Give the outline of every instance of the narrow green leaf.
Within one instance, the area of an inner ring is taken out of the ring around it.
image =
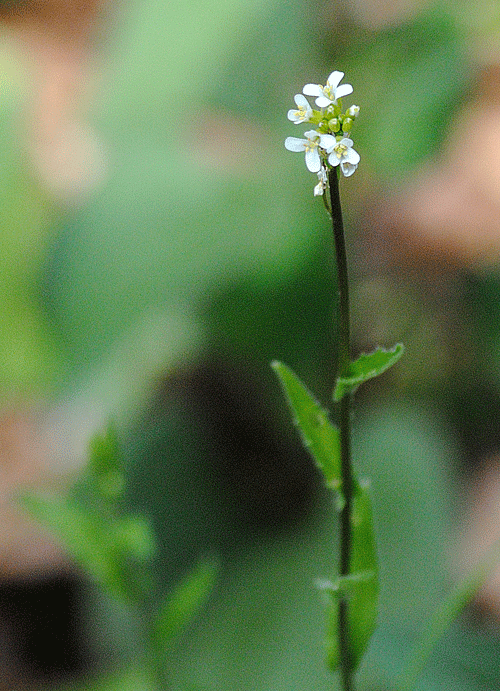
[[[91,514],[76,503],[64,497],[26,493],[19,497],[19,501],[31,516],[47,527],[62,543],[81,568],[88,572],[99,584],[113,596],[123,599],[127,597],[123,581],[120,552],[117,548],[114,538],[115,533],[99,516]]]
[[[455,587],[434,613],[421,637],[414,649],[402,678],[401,689],[405,691],[410,691],[414,688],[421,673],[429,659],[437,643],[448,627],[456,618],[468,603],[472,600],[494,569],[498,567],[500,560],[500,540],[497,540],[472,572],[461,581]]]
[[[339,628],[339,600],[345,597],[348,603],[348,620],[351,661],[354,669],[358,666],[375,629],[378,605],[378,572],[372,510],[368,482],[356,483],[356,485],[351,517],[352,533],[352,546],[349,575],[340,577],[333,582],[330,589],[328,585],[324,588],[330,597],[329,602],[327,640],[327,662],[332,671],[338,668],[340,663]]]
[[[340,461],[340,443],[339,430],[329,421],[327,412],[323,409],[293,371],[282,363],[275,361],[270,363],[277,375],[284,391],[295,422],[300,432],[304,445],[310,453],[319,469],[323,472],[328,487],[339,491],[341,484]]]
[[[218,563],[212,559],[207,559],[199,562],[175,587],[172,592],[168,594],[159,610],[155,626],[155,634],[157,642],[160,648],[165,651],[179,633],[193,618],[213,589],[218,569]]]
[[[345,377],[338,377],[333,397],[334,401],[338,402],[347,394],[355,392],[360,385],[368,380],[378,376],[394,365],[400,359],[404,352],[404,344],[398,343],[393,348],[388,350],[380,348],[369,354],[363,354],[354,361],[350,363],[349,370],[349,376]]]

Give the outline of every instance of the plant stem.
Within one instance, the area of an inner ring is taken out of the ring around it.
[[[328,172],[331,212],[336,259],[339,300],[339,322],[337,377],[348,376],[350,360],[350,336],[349,291],[346,248],[339,189],[339,182],[337,168]],[[351,518],[354,489],[354,479],[351,458],[351,395],[347,394],[340,400],[338,412],[338,422],[340,430],[342,490],[345,502],[340,514],[340,576],[349,575],[350,567],[352,540],[350,516]],[[353,691],[353,676],[348,616],[348,602],[342,598],[339,607],[339,642],[341,658],[340,667],[343,691]]]

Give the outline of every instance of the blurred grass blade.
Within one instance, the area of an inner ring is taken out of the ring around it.
[[[218,571],[218,563],[213,559],[207,559],[199,562],[174,588],[172,592],[168,594],[160,608],[155,627],[155,636],[158,647],[165,651],[179,633],[194,617],[212,591]]]
[[[353,393],[363,383],[383,373],[396,363],[404,353],[404,344],[398,343],[391,349],[378,348],[374,352],[367,354],[363,354],[354,361],[350,363],[348,377],[338,378],[333,397],[335,401],[340,401],[346,394]]]
[[[340,443],[339,430],[329,421],[327,413],[318,403],[312,395],[290,368],[275,360],[271,365],[276,373],[284,391],[296,425],[299,429],[304,445],[311,454],[317,466],[324,474],[327,486],[338,491],[341,485],[340,460]]]
[[[498,565],[500,561],[500,540],[498,540],[468,576],[458,583],[449,595],[434,613],[416,645],[405,670],[402,676],[401,691],[411,691],[415,686],[437,643],[449,626],[473,598],[491,573]]]
[[[340,665],[340,652],[338,631],[339,621],[338,613],[340,598],[345,597],[348,602],[348,615],[352,664],[354,670],[359,665],[376,626],[378,606],[378,570],[371,501],[368,482],[356,483],[353,507],[351,516],[353,535],[350,574],[339,578],[330,586],[325,588],[330,595],[327,636],[327,663],[332,672]]]

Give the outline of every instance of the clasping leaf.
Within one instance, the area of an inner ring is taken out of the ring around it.
[[[368,481],[356,482],[354,499],[351,513],[352,547],[350,563],[350,571],[348,575],[340,576],[331,583],[321,586],[329,596],[329,610],[327,640],[327,661],[332,672],[340,665],[339,621],[339,605],[341,598],[347,601],[347,608],[350,654],[353,670],[357,667],[375,630],[378,606],[378,572],[372,510]]]

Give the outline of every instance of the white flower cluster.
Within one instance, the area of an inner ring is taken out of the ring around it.
[[[318,174],[318,183],[314,189],[314,195],[322,195],[327,185],[327,170],[339,165],[344,176],[349,177],[356,171],[360,158],[359,154],[352,148],[353,142],[348,135],[359,112],[359,107],[353,105],[343,112],[341,98],[352,93],[353,89],[350,84],[339,85],[344,76],[344,72],[334,71],[329,76],[325,86],[314,84],[306,84],[303,89],[303,94],[297,94],[294,98],[297,108],[288,111],[288,119],[295,124],[308,123],[315,125],[317,129],[310,129],[303,134],[305,138],[289,137],[285,140],[285,147],[291,152],[305,152],[305,160],[308,170]],[[320,110],[314,110],[305,96],[316,97],[315,104]]]

